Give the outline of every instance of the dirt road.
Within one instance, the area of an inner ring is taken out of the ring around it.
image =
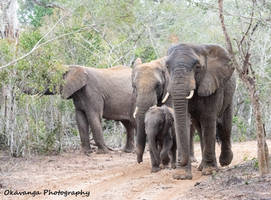
[[[94,153],[89,158],[79,152],[67,153],[56,156],[41,156],[27,159],[23,158],[16,158],[2,157],[0,161],[1,172],[0,187],[0,199],[84,199],[107,200],[144,200],[164,200],[179,199],[197,183],[202,181],[207,177],[203,176],[193,167],[193,180],[179,181],[173,180],[172,177],[174,170],[166,169],[154,174],[150,172],[150,161],[148,152],[144,154],[144,160],[143,164],[137,164],[135,154],[129,154],[117,152],[104,155]],[[234,159],[231,165],[235,165],[251,158],[256,157],[256,141],[251,142],[237,143],[233,144]],[[4,195],[8,190],[22,192],[35,192],[41,192],[34,197],[29,194],[25,195]],[[85,193],[77,196],[69,194],[66,198],[63,191],[81,191]],[[195,144],[195,150],[196,157],[199,161],[201,157],[199,144]],[[45,190],[50,190],[56,194],[44,194]],[[268,141],[269,149],[271,149],[271,141]],[[217,155],[221,152],[217,146]],[[57,193],[60,189],[63,193]],[[196,162],[194,166],[198,166]]]

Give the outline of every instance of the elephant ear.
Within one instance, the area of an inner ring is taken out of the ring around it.
[[[139,58],[137,58],[134,62],[133,66],[132,64],[133,67],[131,77],[132,83],[133,88],[134,86],[136,71],[136,67],[142,64],[142,60]]]
[[[143,63],[142,62],[141,58],[137,58],[134,63],[135,68],[138,64],[139,65]]]
[[[218,88],[223,86],[225,81],[229,80],[233,73],[234,69],[230,61],[229,55],[227,51],[223,48],[221,46],[215,45],[205,45],[203,49],[203,53],[202,51],[200,56],[205,58],[205,64],[206,64],[203,76],[200,81],[198,89],[198,95],[201,96],[208,96],[214,93]]]
[[[69,71],[67,73],[64,77],[64,84],[62,92],[62,97],[65,99],[67,99],[71,97],[75,92],[79,90],[87,84],[87,73],[85,68],[83,67],[70,67]]]

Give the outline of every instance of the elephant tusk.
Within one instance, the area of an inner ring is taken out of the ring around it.
[[[169,93],[167,92],[166,96],[163,98],[162,103],[165,103],[167,100],[169,96]]]
[[[186,97],[186,99],[191,99],[192,98],[194,94],[194,90],[191,90],[189,96]]]
[[[133,117],[136,118],[137,110],[138,112],[138,107],[136,107],[134,113],[133,112]]]

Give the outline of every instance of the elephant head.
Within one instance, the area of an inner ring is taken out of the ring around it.
[[[87,83],[88,74],[87,73],[85,67],[74,66],[70,66],[68,71],[63,75],[64,79],[64,85],[62,86],[61,93],[62,98],[67,99],[71,98],[72,95],[77,91],[84,87]]]
[[[77,91],[85,86],[87,82],[87,76],[86,68],[81,66],[76,66],[72,65],[72,66],[65,65],[61,65],[61,68],[59,70],[63,77],[63,81],[59,81],[58,85],[54,85],[50,90],[47,86],[51,84],[49,78],[48,80],[48,84],[43,91],[40,91],[36,88],[29,87],[26,85],[21,85],[19,86],[20,88],[25,94],[34,95],[38,94],[43,95],[55,95],[60,93],[63,99],[70,99],[73,94]]]
[[[134,117],[136,118],[137,126],[137,159],[138,163],[142,162],[142,159],[146,141],[146,138],[144,120],[145,114],[150,107],[154,105],[161,105],[162,101],[165,97],[167,93],[167,89],[169,80],[169,75],[167,70],[165,66],[165,57],[160,59],[155,60],[148,63],[142,63],[140,59],[137,60],[133,69],[132,74],[132,78],[133,94],[135,98],[135,103],[136,107],[134,113]]]
[[[168,58],[166,63],[171,79],[171,85],[169,90],[171,94],[173,106],[175,113],[175,124],[178,153],[182,155],[180,163],[181,166],[186,166],[188,170],[186,175],[191,172],[191,164],[189,154],[190,154],[189,135],[189,129],[188,124],[190,124],[190,116],[188,112],[188,101],[192,98],[202,98],[207,97],[215,93],[218,88],[223,87],[224,82],[230,78],[234,70],[230,61],[229,56],[225,49],[217,45],[202,45],[180,44],[170,48],[168,52]]]

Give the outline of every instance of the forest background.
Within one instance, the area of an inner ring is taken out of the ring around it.
[[[189,43],[215,43],[226,47],[225,41],[220,22],[217,1],[209,0],[75,0],[0,0],[0,21],[1,28],[0,53],[0,149],[5,150],[15,157],[36,154],[58,153],[80,148],[80,140],[75,120],[74,109],[72,101],[62,100],[60,95],[48,96],[41,95],[45,88],[58,89],[62,81],[63,72],[61,66],[65,64],[75,64],[98,68],[107,68],[118,65],[124,65],[130,68],[138,56],[145,62],[164,56],[171,45],[182,42]],[[256,1],[238,0],[224,1],[224,14],[226,27],[233,40],[234,50],[238,58],[242,59],[242,49],[239,44],[251,23],[251,12],[256,25],[249,38],[250,50],[250,65],[256,78],[257,91],[260,98],[262,116],[267,138],[271,138],[271,95],[271,2],[263,0]],[[249,95],[242,81],[238,79],[234,102],[233,134],[232,141],[243,141],[256,138],[256,127]],[[117,148],[124,144],[125,136],[124,129],[120,123],[104,120],[103,126],[106,142],[109,146]],[[5,64],[26,55],[26,57],[7,67],[1,68]],[[23,92],[27,88],[32,88],[33,95],[28,95]]]

